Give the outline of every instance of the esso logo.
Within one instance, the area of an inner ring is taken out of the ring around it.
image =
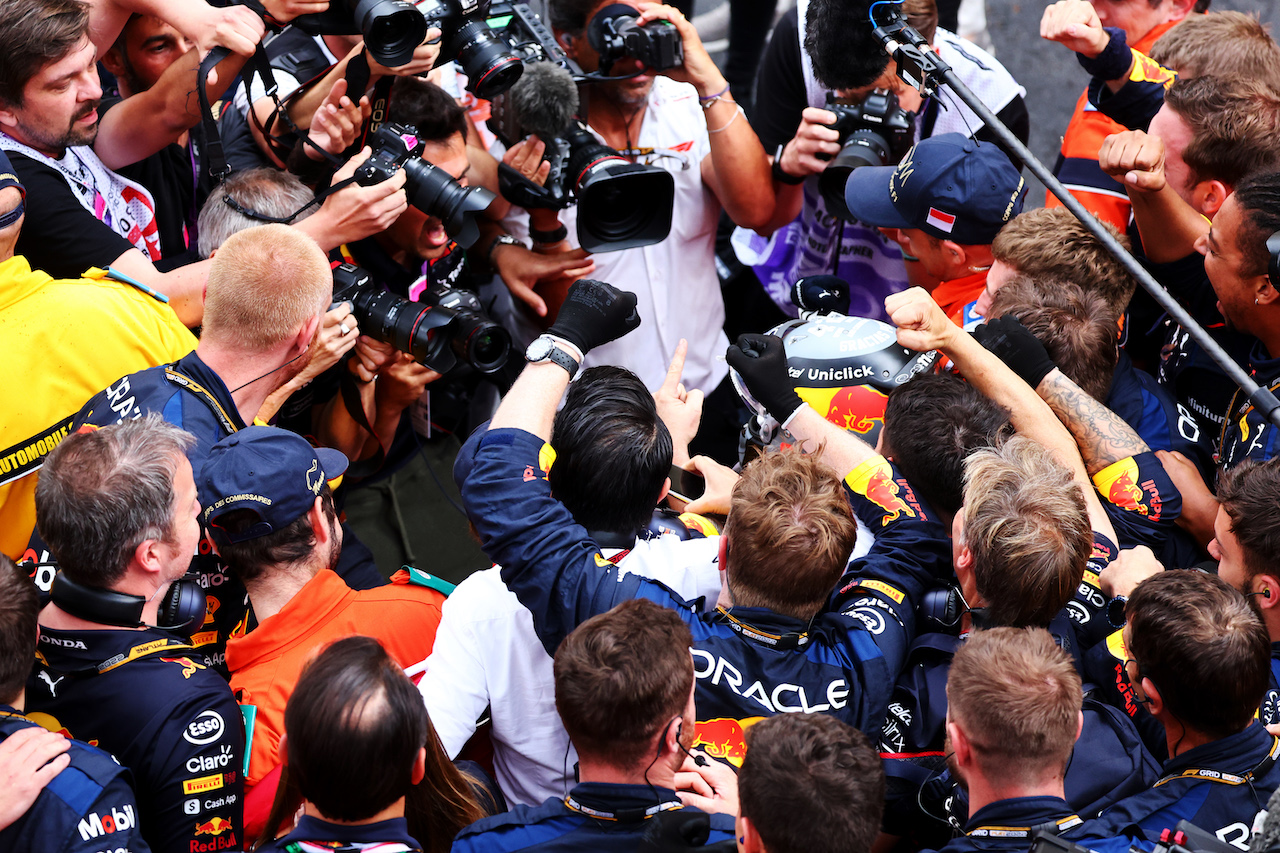
[[[206,710],[189,723],[183,734],[184,739],[194,745],[205,745],[215,742],[223,735],[225,728],[224,721],[220,714],[212,710]]]

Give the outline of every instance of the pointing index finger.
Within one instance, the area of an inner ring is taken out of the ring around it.
[[[688,348],[688,341],[682,338],[676,348],[662,387],[663,391],[675,395],[680,382]]]

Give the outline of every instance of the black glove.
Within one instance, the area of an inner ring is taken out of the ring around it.
[[[983,346],[998,357],[1034,389],[1038,386],[1045,376],[1057,367],[1041,341],[1014,316],[1008,315],[987,322],[974,328],[973,336]]]
[[[789,374],[787,359],[782,340],[776,335],[743,334],[727,349],[726,360],[731,367],[738,372],[750,392],[779,424],[786,424],[799,408],[806,405],[795,390],[793,381]]]
[[[553,324],[546,332],[576,345],[584,355],[592,349],[621,337],[638,327],[641,321],[636,309],[637,299],[635,294],[597,280],[583,279],[572,284]]]

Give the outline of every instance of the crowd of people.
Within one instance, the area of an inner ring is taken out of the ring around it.
[[[1031,131],[1024,90],[991,54],[939,25],[935,0],[804,0],[780,19],[740,100],[679,8],[645,0],[549,0],[544,53],[578,75],[568,87],[531,62],[524,89],[483,99],[514,77],[471,9],[313,0],[6,0],[0,7],[0,341],[13,369],[0,423],[0,852],[739,850],[743,853],[974,851],[1274,851],[1280,840],[1280,599],[1280,415],[1231,379],[1236,365],[1270,391],[1280,391],[1280,47],[1256,18],[1187,0],[1058,0],[1043,11],[1043,50],[1072,50],[1091,80],[1064,132],[1058,177],[1185,311],[1195,328],[1173,320],[1101,238],[1053,199],[1028,207],[1019,154],[948,90],[920,91],[869,31],[894,11],[1023,142]],[[407,465],[427,445],[456,449],[453,473],[472,534],[490,561],[455,586],[422,565],[382,566],[343,512],[348,499]],[[617,223],[670,201],[667,230],[638,237]],[[394,52],[395,32],[362,19],[395,13],[430,25]],[[587,203],[598,166],[614,183]]]

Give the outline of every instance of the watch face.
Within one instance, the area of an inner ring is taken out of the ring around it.
[[[551,341],[545,338],[539,338],[534,340],[526,350],[526,360],[530,362],[536,362],[544,360],[549,356],[554,345]]]

